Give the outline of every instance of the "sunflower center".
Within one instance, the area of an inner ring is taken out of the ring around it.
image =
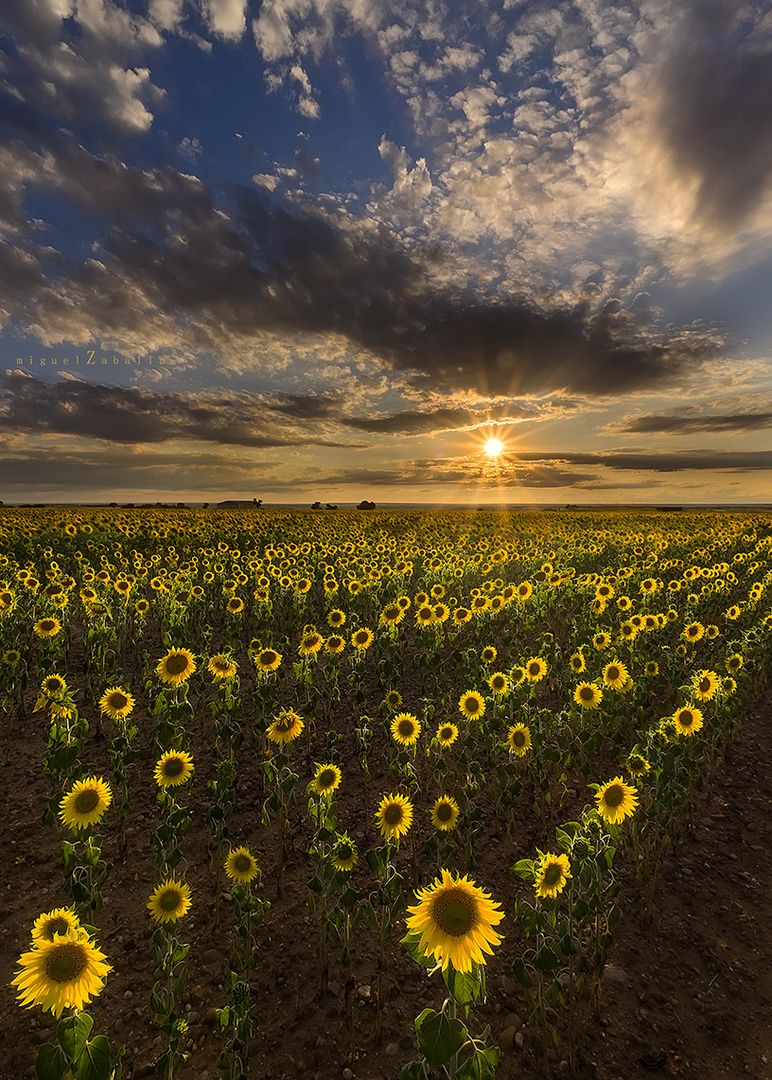
[[[412,737],[414,733],[414,726],[411,720],[403,720],[399,723],[398,728],[399,734],[404,737]]]
[[[549,863],[544,872],[543,879],[544,883],[547,887],[552,888],[560,883],[563,873],[561,866],[557,863]]]
[[[383,816],[386,824],[393,827],[402,824],[404,814],[403,807],[398,803],[391,803],[385,808]]]
[[[87,967],[87,957],[85,951],[81,945],[76,943],[68,943],[55,947],[47,956],[45,964],[45,973],[48,978],[59,983],[76,982]]]
[[[447,803],[440,803],[436,808],[436,815],[438,820],[445,822],[452,820],[453,814],[453,807]]]
[[[457,888],[448,888],[435,897],[432,908],[432,917],[441,931],[451,936],[460,937],[467,935],[475,926],[477,919],[477,912],[474,898],[468,895],[464,890]]]
[[[264,664],[269,665],[273,664],[276,658],[276,654],[272,651],[268,651],[263,653],[261,659]]]
[[[580,697],[585,701],[592,701],[594,698],[594,689],[590,686],[583,686],[580,691]]]
[[[94,789],[87,789],[78,793],[74,805],[77,812],[83,814],[87,814],[93,811],[99,805],[100,797],[98,792]]]
[[[175,654],[167,658],[166,665],[166,669],[169,674],[176,675],[182,674],[187,670],[189,663],[188,657],[181,653]]]
[[[346,862],[350,860],[353,854],[352,849],[349,844],[341,844],[338,849],[337,854],[339,861]]]
[[[688,710],[684,710],[679,716],[679,721],[683,727],[687,727],[692,725],[694,721],[694,716],[692,712]]]
[[[175,777],[181,775],[184,769],[184,763],[182,759],[176,757],[167,759],[164,765],[164,775],[168,777]]]
[[[176,911],[181,904],[182,900],[182,895],[177,889],[168,889],[161,894],[159,901],[159,905],[162,910],[166,912],[171,912]]]
[[[514,746],[522,747],[525,743],[525,734],[521,731],[517,731],[512,733],[512,742]]]
[[[610,667],[608,673],[608,677],[610,681],[617,681],[620,676],[620,670],[616,667]]]
[[[479,700],[472,698],[467,700],[467,709],[471,712],[476,712],[479,708]]]
[[[117,692],[110,696],[109,703],[112,708],[116,710],[120,710],[124,708],[128,705],[128,699],[124,694]]]
[[[699,687],[700,692],[706,693],[710,690],[711,684],[710,679],[704,678],[700,680]]]
[[[251,872],[252,866],[252,862],[251,857],[243,853],[236,856],[233,861],[233,865],[235,870],[240,873],[246,873]]]
[[[609,787],[604,794],[603,798],[605,803],[608,807],[613,808],[620,806],[624,800],[624,790],[620,784],[614,784]]]
[[[331,769],[323,769],[318,776],[318,782],[321,787],[326,788],[332,786],[336,779],[336,773]]]

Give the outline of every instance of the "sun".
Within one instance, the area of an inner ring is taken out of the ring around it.
[[[496,438],[491,438],[485,443],[484,450],[491,457],[498,457],[504,448],[502,442]]]

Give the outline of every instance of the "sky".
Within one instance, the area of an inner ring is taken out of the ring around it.
[[[766,0],[248,0],[2,0],[0,30],[0,496],[5,503],[260,499],[272,503],[610,504],[771,503],[772,494],[772,12]],[[484,450],[491,437],[503,447],[495,457]]]

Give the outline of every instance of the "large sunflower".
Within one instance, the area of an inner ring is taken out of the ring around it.
[[[187,781],[194,771],[194,766],[192,758],[186,751],[171,750],[164,753],[155,766],[154,777],[158,785],[165,788],[180,786]]]
[[[545,676],[547,672],[547,663],[540,657],[534,657],[529,659],[525,666],[526,679],[530,682],[535,683],[541,681]]]
[[[554,898],[562,891],[566,884],[568,879],[572,877],[569,860],[565,854],[557,855],[547,853],[542,856],[541,862],[536,870],[536,876],[534,884],[537,896],[541,898]]]
[[[59,620],[53,617],[47,617],[37,621],[34,625],[33,629],[36,635],[41,638],[50,638],[55,636],[61,631],[61,624]]]
[[[186,649],[171,649],[157,664],[156,671],[163,682],[172,685],[178,685],[188,680],[196,672],[196,664],[192,653]]]
[[[11,982],[19,989],[19,1003],[27,1007],[38,1005],[52,1012],[57,1019],[65,1008],[81,1009],[103,989],[106,976],[112,970],[105,955],[92,941],[85,929],[78,927],[64,935],[56,935],[51,942],[40,938],[31,950],[21,955],[19,962],[21,969]]]
[[[595,796],[598,813],[610,823],[614,824],[623,821],[625,817],[632,815],[636,808],[638,803],[637,789],[630,785],[624,784],[623,777],[619,776],[601,786]]]
[[[485,701],[482,695],[473,691],[468,691],[463,694],[459,700],[459,710],[465,718],[472,720],[481,718],[485,712]]]
[[[590,682],[583,682],[578,685],[573,696],[573,700],[582,708],[587,708],[592,709],[597,708],[601,701],[603,696],[602,690],[594,683]]]
[[[455,828],[459,819],[460,811],[458,804],[455,799],[450,796],[441,796],[435,802],[430,812],[432,823],[437,830],[444,831],[449,831]]]
[[[373,631],[366,627],[362,627],[354,632],[351,637],[351,643],[354,648],[361,652],[367,651],[374,639]]]
[[[257,653],[253,658],[255,665],[260,672],[265,673],[269,673],[277,670],[282,661],[282,655],[272,648],[266,648]]]
[[[157,922],[175,922],[187,913],[191,905],[191,896],[189,884],[170,878],[158,885],[150,897],[147,907],[153,919]]]
[[[421,731],[421,724],[414,715],[407,712],[403,712],[396,715],[392,720],[390,729],[393,739],[401,745],[408,747],[415,746]]]
[[[496,903],[468,877],[454,877],[444,868],[432,885],[415,893],[420,903],[408,909],[407,927],[410,934],[420,935],[419,948],[442,964],[443,972],[450,965],[459,973],[471,973],[473,964],[486,964],[485,954],[493,954],[493,946],[499,945],[504,938],[492,928],[502,921],[504,914]]]
[[[59,817],[64,825],[71,829],[86,829],[101,822],[104,814],[112,802],[112,792],[109,785],[103,779],[92,776],[75,783],[69,792],[64,795],[60,803]]]
[[[622,688],[629,677],[629,673],[625,665],[617,661],[613,661],[604,667],[603,676],[605,685],[613,689],[618,690]]]
[[[332,794],[339,786],[341,782],[342,776],[340,768],[336,765],[332,764],[317,764],[314,778],[311,783],[312,789],[317,795],[325,795]]]
[[[376,812],[376,823],[383,838],[387,840],[395,840],[404,835],[408,832],[412,823],[413,813],[413,806],[406,797],[400,794],[390,794],[383,797]]]
[[[41,915],[35,920],[32,931],[32,941],[33,947],[43,942],[52,942],[56,935],[67,936],[75,932],[80,925],[79,919],[71,908],[57,908],[51,911]]]
[[[444,722],[439,725],[435,738],[438,744],[442,749],[446,749],[453,745],[459,734],[459,729],[454,723]]]
[[[114,720],[123,719],[129,716],[135,706],[135,698],[129,693],[118,687],[114,687],[107,690],[99,700],[99,705],[101,712]]]
[[[680,735],[691,736],[703,727],[704,720],[702,712],[698,709],[692,706],[679,708],[672,718],[675,724],[677,731]]]
[[[254,880],[259,871],[257,861],[247,846],[241,846],[230,851],[225,861],[224,868],[227,876],[237,884],[247,884]]]

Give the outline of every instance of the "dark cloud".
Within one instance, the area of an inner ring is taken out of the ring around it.
[[[714,433],[731,432],[741,433],[766,428],[772,426],[772,412],[690,415],[648,414],[628,419],[613,427],[617,432],[652,434],[690,434],[698,432],[710,432]]]
[[[333,447],[350,445],[321,438],[318,433],[280,424],[255,396],[243,393],[231,396],[210,393],[205,395],[161,394],[142,389],[92,384],[69,379],[50,384],[13,370],[0,379],[0,430],[9,433],[52,433],[98,439],[113,443],[164,443],[174,440],[193,440],[257,448],[312,445]],[[298,399],[305,407],[290,414],[295,419],[319,419],[309,404],[311,399]]]
[[[330,395],[313,396],[284,393],[275,395],[277,400],[265,402],[265,408],[273,412],[279,413],[295,419],[304,420],[337,419],[344,400],[342,396]]]
[[[670,54],[657,83],[662,99],[657,121],[676,172],[696,181],[696,210],[700,217],[730,226],[738,224],[761,201],[772,175],[772,45],[748,31],[749,23],[739,16],[745,5],[726,2],[690,4],[679,46]]]
[[[525,410],[509,407],[486,408],[484,418],[471,409],[436,409],[424,412],[406,410],[387,416],[375,418],[359,417],[341,417],[340,423],[360,430],[376,433],[418,435],[437,431],[470,427],[489,422],[498,423],[516,422],[525,419],[533,419],[534,414]]]
[[[520,452],[516,455],[507,455],[513,460],[522,462],[553,461],[576,465],[598,465],[617,470],[633,470],[663,472],[671,472],[689,470],[728,470],[741,472],[772,469],[772,451],[721,451],[705,449],[688,451],[664,451],[656,453],[614,451],[605,453],[551,452]]]

